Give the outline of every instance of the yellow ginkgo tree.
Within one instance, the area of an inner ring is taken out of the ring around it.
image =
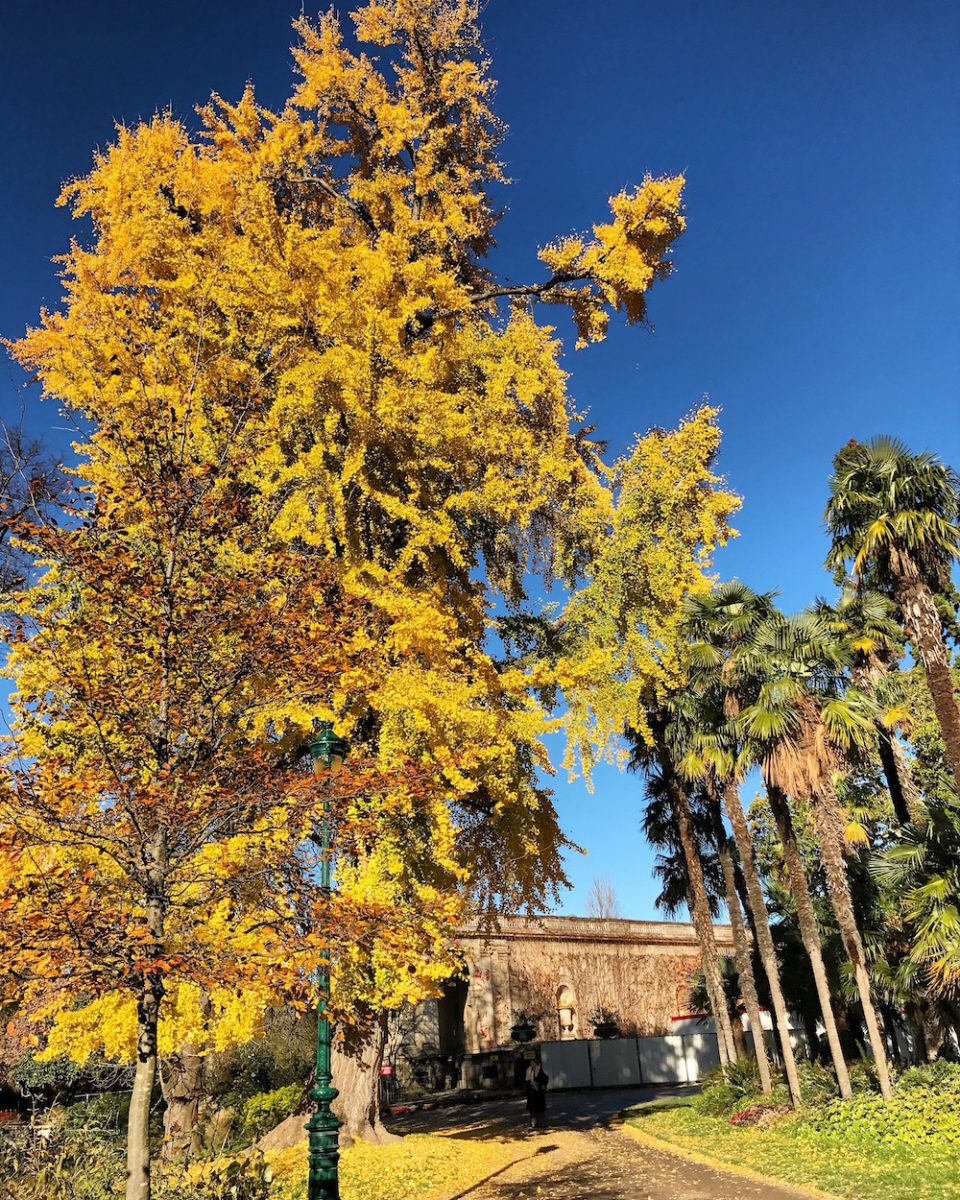
[[[671,271],[670,248],[684,227],[681,178],[648,179],[611,199],[609,220],[541,251],[540,281],[503,285],[488,266],[504,174],[497,156],[502,133],[471,0],[365,4],[353,17],[361,50],[350,50],[335,16],[297,23],[296,86],[282,110],[267,111],[248,88],[235,105],[215,96],[199,113],[199,135],[169,114],[124,129],[61,198],[94,232],[63,256],[63,300],[12,351],[91,432],[79,449],[78,500],[66,525],[22,532],[48,570],[11,610],[16,731],[10,748],[3,825],[4,920],[30,935],[30,979],[1,963],[17,1000],[53,1020],[52,1047],[73,1023],[77,1045],[103,1045],[106,1008],[127,996],[123,1028],[135,1033],[138,1073],[130,1135],[130,1198],[150,1190],[144,1108],[159,1044],[217,1044],[225,1020],[246,1031],[259,1005],[308,997],[311,955],[334,945],[334,1007],[365,1036],[379,1009],[430,994],[455,965],[449,936],[470,898],[489,908],[543,907],[563,883],[563,837],[543,778],[558,686],[571,696],[590,679],[591,648],[501,653],[499,618],[526,619],[531,576],[576,586],[618,525],[636,487],[662,469],[656,435],[610,473],[570,403],[556,331],[536,319],[543,303],[572,311],[580,342],[600,340],[612,310],[643,323],[649,287]],[[638,616],[627,654],[658,679],[670,661],[679,579],[698,578],[726,502],[711,499],[707,447],[717,435],[709,413],[691,420],[668,444],[706,474],[683,493],[696,511],[653,506],[634,539],[647,564],[631,601]],[[340,887],[328,903],[314,889],[316,786],[296,772],[296,751],[315,718],[332,719],[352,744],[351,766],[332,794]],[[579,608],[588,609],[604,571],[595,567]]]

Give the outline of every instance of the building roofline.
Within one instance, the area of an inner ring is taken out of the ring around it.
[[[474,920],[457,930],[457,938],[486,941],[509,940],[540,940],[697,946],[696,932],[692,923],[684,922],[635,920],[620,918],[598,918],[547,914],[533,917],[521,916],[500,917],[493,925]],[[714,924],[713,928],[720,942],[725,945],[732,945],[732,930],[729,924]]]

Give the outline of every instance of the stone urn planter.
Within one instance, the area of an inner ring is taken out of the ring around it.
[[[522,1044],[528,1043],[534,1039],[536,1035],[536,1030],[534,1024],[528,1020],[519,1020],[512,1026],[511,1033],[512,1041]]]
[[[591,1014],[590,1020],[597,1038],[608,1039],[619,1036],[620,1032],[618,1014],[604,1005],[599,1005]]]
[[[603,1039],[610,1039],[619,1036],[619,1029],[616,1023],[611,1021],[602,1021],[594,1026],[594,1032],[596,1037]]]

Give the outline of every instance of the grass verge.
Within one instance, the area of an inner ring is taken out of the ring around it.
[[[341,1200],[450,1200],[506,1166],[516,1158],[516,1147],[503,1142],[463,1139],[412,1133],[398,1142],[378,1147],[358,1142],[342,1153],[340,1168]],[[306,1146],[301,1144],[286,1150],[268,1153],[267,1158],[273,1168],[277,1200],[304,1200],[306,1193]]]
[[[691,1109],[689,1098],[662,1099],[627,1111],[623,1116],[626,1129],[709,1163],[769,1180],[849,1200],[960,1200],[960,1162],[954,1149],[849,1142],[812,1131],[791,1117],[769,1128],[734,1127],[724,1118],[700,1116]]]

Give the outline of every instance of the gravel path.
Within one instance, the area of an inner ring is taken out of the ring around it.
[[[759,1183],[649,1147],[619,1130],[616,1115],[623,1108],[651,1098],[649,1090],[616,1090],[551,1095],[547,1129],[533,1134],[527,1129],[522,1101],[512,1100],[443,1109],[410,1117],[398,1124],[398,1132],[429,1131],[453,1137],[494,1138],[518,1143],[518,1158],[509,1166],[483,1182],[452,1196],[448,1200],[651,1200],[801,1200],[803,1193]]]

